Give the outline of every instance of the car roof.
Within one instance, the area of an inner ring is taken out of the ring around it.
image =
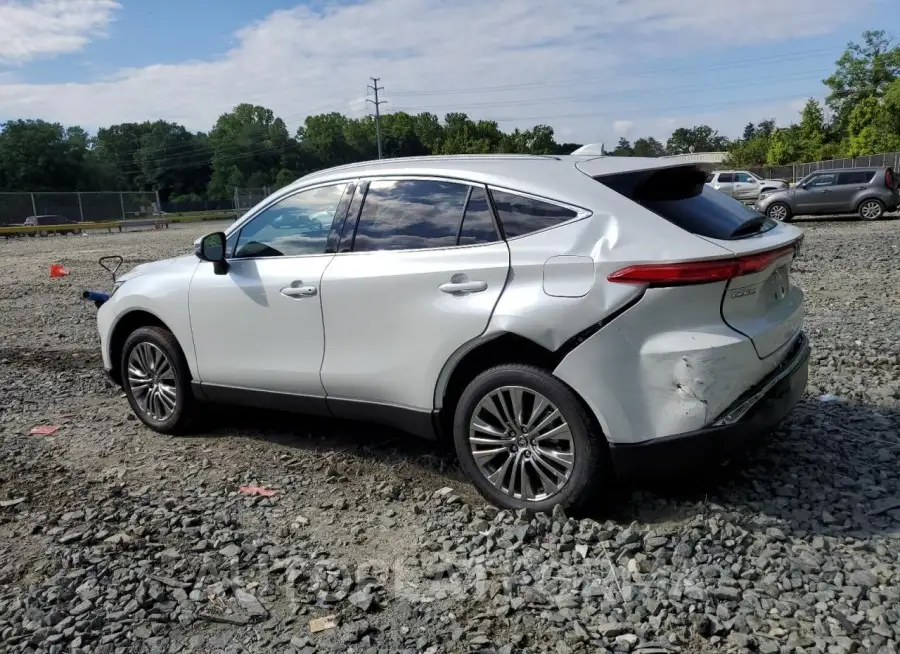
[[[810,171],[807,175],[822,173],[826,173],[828,174],[845,172],[868,171],[875,171],[892,169],[892,166],[879,165],[881,166],[858,166],[850,168],[821,169]]]
[[[393,158],[353,163],[314,172],[299,179],[285,188],[286,192],[313,184],[350,180],[356,177],[414,175],[455,178],[552,197],[568,190],[565,185],[589,181],[585,176],[573,174],[579,171],[590,177],[658,168],[695,165],[681,161],[662,158],[583,155],[542,155],[494,154],[490,155],[445,155]]]

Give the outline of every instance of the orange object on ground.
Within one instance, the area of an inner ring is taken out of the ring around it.
[[[50,278],[58,278],[66,276],[70,274],[61,264],[50,264]]]
[[[255,486],[243,486],[239,488],[239,492],[242,493],[252,495],[259,495],[267,497],[273,496],[275,493],[275,491],[267,488]]]
[[[60,428],[60,426],[54,425],[44,425],[35,427],[29,431],[30,435],[52,435],[56,433]]]

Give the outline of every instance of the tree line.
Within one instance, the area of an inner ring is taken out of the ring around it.
[[[38,120],[10,120],[0,126],[0,191],[158,191],[162,201],[229,198],[236,187],[280,187],[313,170],[377,157],[376,126],[373,117],[351,118],[335,112],[308,116],[294,134],[269,108],[244,103],[219,117],[209,132],[193,132],[179,124],[162,120],[111,125],[89,135],[83,128]],[[740,138],[730,140],[708,125],[677,128],[664,143],[655,138],[621,139],[610,151],[617,156],[658,156],[691,152],[728,151],[731,165],[771,166],[900,150],[900,48],[882,31],[866,31],[860,43],[851,43],[836,63],[835,73],[823,81],[829,91],[824,105],[810,98],[796,123],[779,128],[772,118],[747,125]],[[474,119],[463,113],[449,113],[442,119],[430,112],[415,114],[398,112],[381,116],[384,157],[468,153],[568,154],[580,144],[557,142],[552,126],[544,125],[504,132],[495,121]]]

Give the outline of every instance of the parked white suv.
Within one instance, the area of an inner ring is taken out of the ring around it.
[[[749,171],[740,170],[712,171],[706,182],[712,187],[729,196],[741,201],[753,201],[758,199],[762,193],[789,188],[789,181],[782,179],[765,179]]]
[[[610,479],[727,457],[734,447],[777,424],[796,404],[806,388],[809,350],[802,328],[804,294],[790,282],[789,269],[803,234],[704,186],[705,172],[694,166],[648,158],[505,155],[407,158],[348,165],[310,174],[264,200],[226,230],[197,240],[196,254],[137,266],[121,279],[97,312],[104,364],[111,377],[122,386],[136,415],[153,430],[169,433],[185,428],[197,400],[242,404],[375,421],[429,438],[450,437],[464,469],[487,498],[501,506],[542,510],[586,504]]]

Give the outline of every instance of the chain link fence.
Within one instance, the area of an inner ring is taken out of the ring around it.
[[[786,179],[790,181],[797,181],[812,172],[820,170],[890,166],[897,171],[900,167],[900,152],[894,152],[869,155],[852,158],[846,158],[794,164],[772,167],[751,167],[747,169],[765,178],[774,179]]]
[[[1,192],[0,197],[0,225],[13,225],[22,224],[29,216],[58,215],[79,222],[107,222],[158,215],[159,211],[155,192],[41,192],[27,193]]]
[[[161,210],[165,213],[187,213],[196,212],[231,211],[235,208],[233,199],[219,200],[189,200],[160,202]]]
[[[233,202],[237,217],[241,216],[254,206],[267,197],[273,191],[268,187],[260,188],[235,188],[234,193]]]

